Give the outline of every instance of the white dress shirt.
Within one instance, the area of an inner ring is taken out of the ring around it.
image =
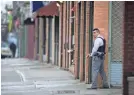
[[[8,37],[8,42],[9,44],[14,43],[17,47],[17,39],[14,37],[10,37],[9,39]]]
[[[101,35],[96,36],[98,37],[102,37],[100,38],[97,38],[95,39],[94,44],[91,55],[89,56],[93,56],[97,51],[100,46],[104,46],[102,45],[104,44],[102,39],[101,38],[103,38]]]

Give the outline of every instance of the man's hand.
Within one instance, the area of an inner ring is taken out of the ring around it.
[[[86,57],[86,58],[89,57],[89,53]]]
[[[86,57],[91,57],[91,54],[89,54],[85,57],[88,58]]]
[[[72,48],[71,50],[66,51],[69,53],[73,52]]]

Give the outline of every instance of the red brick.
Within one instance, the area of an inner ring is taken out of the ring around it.
[[[87,56],[89,54],[89,50],[90,46],[89,48],[89,41],[90,43],[89,38],[89,23],[90,25],[89,20],[90,13],[89,12],[90,8],[89,3],[91,2],[87,2],[86,5],[86,52],[85,50]],[[87,83],[91,82],[89,81],[90,77],[89,79],[90,74],[89,69],[90,69],[89,65],[90,67],[89,58],[86,58],[85,71],[85,82]]]
[[[47,61],[48,62],[49,62],[49,58],[48,54],[49,56],[48,47],[48,34],[49,28],[48,17],[46,20],[47,25],[46,23],[46,55],[47,59],[46,57]]]
[[[81,10],[80,8],[81,12],[81,14],[80,21],[81,19],[80,28],[80,81],[83,81],[84,79],[83,74],[84,76],[84,64],[86,63],[83,63],[84,57],[84,53],[83,55],[84,51],[83,52],[84,48],[83,50],[84,46],[83,43],[84,45],[84,1],[81,1]]]
[[[74,28],[75,32],[75,35],[74,33],[75,37],[75,47],[74,50],[75,48],[74,56],[75,60],[74,58],[74,65],[75,63],[74,70],[75,78],[78,78],[79,77],[78,72],[78,2],[76,0],[74,4],[76,6],[75,17],[75,25],[74,23],[75,30]]]
[[[71,49],[71,44],[72,36],[71,38],[72,34],[71,36],[72,31],[71,30],[72,26],[70,20],[70,18],[72,14],[71,9],[72,5],[72,1],[70,1],[69,14],[69,18],[68,16],[69,20],[69,49]],[[68,59],[69,66],[69,70],[71,67],[71,54],[69,54],[69,61]],[[72,72],[74,75],[74,66],[71,68],[73,68],[73,72]]]
[[[64,45],[66,42],[66,38],[65,40],[66,36],[66,2],[63,2],[63,49],[62,47],[63,51],[63,58],[62,65],[65,70],[66,64],[65,60],[66,50],[64,49]]]
[[[128,88],[127,77],[130,76],[131,76],[131,72],[134,72],[134,63],[133,65],[134,61],[134,57],[133,59],[134,53],[133,54],[134,50],[134,45],[131,44],[134,43],[133,36],[134,38],[134,24],[133,26],[134,20],[134,10],[133,12],[134,6],[134,2],[125,2],[125,9],[124,7],[125,11],[124,26],[124,45],[123,49],[124,53],[123,68],[123,78],[124,76],[123,81],[123,90],[124,88],[123,93],[123,95],[128,95]]]
[[[102,2],[98,1],[100,2],[96,1],[94,3],[94,28],[99,28],[101,32],[101,33],[104,37],[106,40],[107,43],[108,41],[108,20],[109,18],[108,19],[109,9],[108,11],[109,7],[108,4],[109,6],[109,1],[104,1]],[[107,68],[108,66],[107,62],[108,64],[108,56],[106,55],[105,62],[105,71],[108,72]],[[99,87],[101,84],[100,78],[101,79],[100,77],[99,77]],[[108,50],[107,47],[109,46],[106,46],[106,54],[107,54]],[[109,43],[105,44],[108,45],[108,44]],[[106,74],[108,74],[107,72]]]
[[[68,14],[69,10],[68,5],[69,1],[66,2],[67,4],[66,8],[67,7],[66,11],[67,9],[66,18],[66,34],[65,39],[67,43],[69,42],[68,39],[69,41],[68,37],[68,33],[69,33],[68,29],[68,25],[69,21],[68,22],[69,16],[68,17],[69,12]],[[64,68],[68,69],[69,67],[69,60],[68,62],[69,58],[67,50],[67,48],[65,52],[66,52],[66,67]]]

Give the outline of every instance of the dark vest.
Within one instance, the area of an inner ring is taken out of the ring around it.
[[[105,39],[101,37],[96,37],[102,39],[103,41],[103,46],[100,46],[97,51],[98,52],[103,52],[105,54],[106,41]]]

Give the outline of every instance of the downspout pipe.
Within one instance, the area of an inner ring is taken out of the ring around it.
[[[110,89],[111,87],[111,32],[112,30],[111,31],[112,23],[111,21],[113,20],[111,19],[112,17],[112,1],[109,1],[109,34],[108,38],[109,36],[108,41],[109,39],[108,44],[108,57],[109,55],[108,60],[108,83]]]

